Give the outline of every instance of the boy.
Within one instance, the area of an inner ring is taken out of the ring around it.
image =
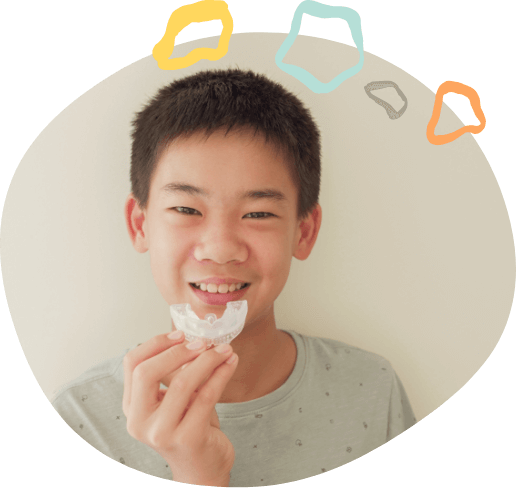
[[[277,84],[258,74],[237,70],[202,72],[166,85],[134,119],[131,167],[132,191],[125,204],[126,225],[133,245],[140,254],[149,251],[153,277],[167,305],[189,302],[199,318],[213,312],[220,318],[228,301],[247,300],[248,308],[244,329],[227,348],[195,348],[185,340],[182,332],[163,334],[133,348],[124,355],[97,365],[60,390],[52,403],[69,425],[93,446],[110,457],[148,474],[192,484],[215,486],[264,486],[300,480],[340,466],[378,447],[414,424],[414,415],[403,387],[387,359],[334,340],[306,336],[276,327],[273,304],[286,283],[292,257],[305,261],[315,244],[323,215],[318,201],[320,182],[320,133],[309,112],[296,97]]]

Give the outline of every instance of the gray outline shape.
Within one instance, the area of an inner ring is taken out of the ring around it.
[[[399,118],[403,115],[406,110],[408,105],[408,101],[405,95],[400,89],[396,83],[389,81],[374,81],[367,84],[364,88],[367,95],[376,103],[386,109],[387,114],[392,121]],[[398,112],[389,104],[383,100],[377,97],[370,93],[372,90],[385,88],[387,87],[391,87],[395,88],[397,92],[404,102],[404,106]]]

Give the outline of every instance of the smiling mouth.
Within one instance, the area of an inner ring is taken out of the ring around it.
[[[236,290],[232,292],[228,291],[227,293],[234,293],[245,289],[249,287],[251,283],[243,283],[245,284],[241,286],[240,290]],[[226,295],[226,293],[219,293],[217,290],[214,294],[214,292],[209,292],[208,290],[204,292],[206,293],[210,293],[210,295]],[[196,286],[195,283],[189,283],[189,285],[197,290],[202,291],[200,286]]]

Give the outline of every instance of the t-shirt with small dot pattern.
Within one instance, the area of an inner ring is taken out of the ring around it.
[[[284,384],[274,391],[260,398],[240,403],[218,403],[216,407],[221,429],[233,444],[235,451],[235,459],[230,478],[230,486],[249,487],[286,483],[304,479],[341,466],[371,451],[390,440],[416,423],[408,397],[400,380],[388,361],[379,355],[330,339],[307,336],[291,330],[284,330],[294,338],[297,350],[295,367]],[[132,347],[119,356],[96,365],[60,389],[53,398],[52,404],[68,425],[85,440],[102,453],[117,461],[142,472],[173,481],[173,474],[166,462],[157,452],[130,436],[126,429],[126,419],[122,410],[123,384],[123,357]]]

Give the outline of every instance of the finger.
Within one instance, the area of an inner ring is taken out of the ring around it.
[[[139,364],[133,371],[131,401],[130,409],[134,413],[136,422],[145,420],[159,407],[158,396],[161,381],[164,377],[177,370],[188,361],[191,361],[203,353],[207,348],[203,345],[201,349],[192,350],[185,347],[190,344],[185,342],[171,347]]]
[[[192,423],[196,421],[196,416],[199,416],[198,421],[200,426],[208,424],[219,429],[221,428],[215,406],[219,401],[228,383],[235,372],[239,358],[238,357],[232,365],[225,362],[219,366],[208,380],[193,396],[189,409],[185,414],[185,428],[191,428]],[[201,405],[195,399],[201,395]]]
[[[189,362],[183,365],[175,374],[177,374],[181,371],[185,369],[188,365],[192,363],[192,361],[189,361]],[[202,383],[202,384],[210,377],[210,373],[204,380]]]
[[[194,401],[202,385],[204,385],[211,375],[208,375],[203,381],[201,385],[197,388],[191,396],[187,405],[182,415],[181,414],[180,422],[184,417],[186,413]],[[214,406],[212,411],[211,424],[215,427],[220,428],[220,423]],[[162,388],[160,391],[161,395],[160,396],[160,400],[162,400],[167,390]],[[182,370],[192,363],[190,362],[184,365],[179,369]]]
[[[140,344],[134,349],[128,352],[125,356],[123,361],[124,375],[123,408],[124,412],[127,418],[129,406],[131,402],[132,386],[132,378],[134,369],[144,361],[172,346],[183,342],[185,338],[183,332],[179,339],[170,339],[166,333],[154,337],[142,344]]]
[[[179,373],[181,370],[185,369],[188,365],[192,363],[192,361],[188,361],[190,362],[185,363],[175,374]],[[216,346],[212,345],[206,350],[211,350],[215,348],[215,347]],[[203,382],[203,383],[209,378],[210,374],[209,373]]]
[[[172,380],[179,372],[183,370],[190,364],[191,364],[191,361],[190,361],[186,363],[177,370],[169,374],[161,380],[161,384],[162,383],[168,387]]]
[[[192,361],[189,361],[179,368],[179,369],[168,376],[168,382],[170,385],[170,382],[174,376],[178,374],[182,371],[192,363]],[[210,377],[211,373],[209,374],[208,374],[200,386]],[[197,392],[199,388],[198,387],[195,391]]]
[[[182,436],[191,436],[201,437],[210,423],[212,412],[236,369],[237,361],[232,364],[227,364],[226,360],[232,355],[232,348],[229,352],[221,354],[214,351],[207,351],[194,361],[172,381],[160,407],[167,413],[167,426],[177,432],[180,439],[188,439]],[[196,388],[198,390],[185,415],[183,414]],[[208,375],[208,380],[201,386]],[[180,424],[180,417],[184,418]]]
[[[210,420],[210,424],[215,427],[220,429],[220,424],[218,416],[215,407],[212,410],[212,412]],[[188,410],[194,401],[197,396],[199,390],[195,390],[195,391],[192,395],[187,406],[184,411],[180,419],[180,423],[182,421]],[[163,396],[165,394],[165,390],[159,390],[163,392]]]

